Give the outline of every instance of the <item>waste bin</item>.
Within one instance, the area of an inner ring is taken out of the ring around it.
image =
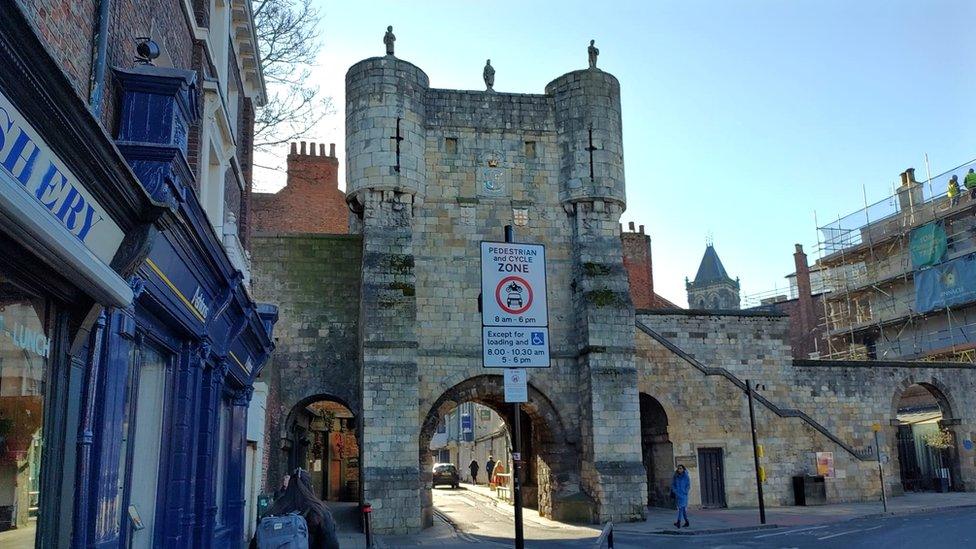
[[[804,476],[793,476],[793,488],[796,505],[805,506],[826,504],[826,493],[825,478],[822,476],[816,476],[804,475]]]

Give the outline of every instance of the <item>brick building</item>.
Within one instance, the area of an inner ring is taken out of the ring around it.
[[[344,194],[338,187],[338,177],[339,163],[335,153],[335,145],[330,143],[327,155],[324,144],[318,144],[318,151],[314,142],[308,146],[303,140],[300,144],[292,143],[287,158],[287,185],[275,193],[253,193],[252,198],[253,228],[254,232],[337,234],[347,234],[349,213]]]
[[[681,308],[654,292],[653,279],[653,266],[650,236],[645,234],[643,225],[639,225],[639,232],[635,232],[634,223],[629,222],[629,231],[621,231],[621,240],[623,255],[623,263],[628,275],[631,296],[635,309],[656,309]]]
[[[0,547],[23,542],[36,547],[190,547],[239,546],[253,521],[258,482],[247,464],[261,461],[255,431],[263,432],[263,414],[247,415],[250,404],[263,408],[255,381],[273,347],[274,307],[255,303],[249,291],[250,261],[247,249],[254,113],[265,93],[250,2],[243,0],[140,1],[134,0],[18,0],[0,3],[0,118],[0,166],[0,324],[35,334],[26,368],[12,366],[27,340],[0,335],[0,415],[19,435],[0,441]]]

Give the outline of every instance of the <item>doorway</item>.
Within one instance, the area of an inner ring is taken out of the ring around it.
[[[946,420],[952,417],[945,396],[935,387],[925,384],[913,384],[905,389],[898,399],[896,416],[898,423],[896,435],[900,478],[903,489],[907,492],[929,491],[948,492],[959,479],[959,463],[955,437]]]
[[[672,477],[675,466],[673,452],[673,446],[669,438],[668,429],[668,418],[665,410],[658,400],[644,393],[639,393],[641,428],[641,437],[642,457],[647,476],[647,505],[674,508],[669,494]]]
[[[724,477],[724,453],[722,448],[698,448],[698,459],[700,478],[702,508],[719,508],[726,507],[726,499]]]
[[[348,407],[337,401],[324,399],[298,405],[290,414],[291,434],[288,455],[289,472],[300,466],[308,472],[316,495],[324,501],[359,501],[359,452],[355,416]]]

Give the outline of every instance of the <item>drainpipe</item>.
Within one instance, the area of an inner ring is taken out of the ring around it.
[[[103,338],[107,319],[106,311],[102,311],[99,315],[95,326],[92,331],[93,337],[89,340],[90,345],[87,358],[87,370],[84,382],[84,395],[82,404],[77,443],[78,449],[76,496],[76,507],[74,511],[73,540],[72,547],[84,547],[87,543],[90,506],[90,497],[92,449],[94,438],[93,428],[101,364]]]
[[[107,58],[107,46],[110,16],[111,0],[99,0],[98,19],[94,38],[95,44],[95,51],[89,100],[90,110],[96,119],[100,119],[104,92]]]

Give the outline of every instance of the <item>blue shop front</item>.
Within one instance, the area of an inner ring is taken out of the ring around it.
[[[272,350],[271,330],[278,314],[273,306],[259,306],[250,298],[241,273],[231,264],[194,191],[193,178],[187,159],[187,129],[197,117],[196,72],[139,65],[134,69],[114,71],[121,95],[120,120],[116,144],[151,197],[168,208],[158,223],[148,255],[129,280],[134,294],[133,306],[107,313],[100,361],[104,361],[101,406],[95,443],[97,458],[92,460],[92,485],[77,506],[89,516],[82,546],[171,547],[240,547],[244,529],[244,466],[247,409],[256,377]],[[122,520],[105,520],[106,511]]]
[[[274,307],[255,303],[201,207],[187,157],[187,135],[197,116],[196,72],[147,67],[115,71],[118,125],[112,140],[71,86],[14,3],[0,3],[0,547],[241,547],[244,528],[244,469],[247,408],[254,380],[273,349],[271,333],[278,314]]]

